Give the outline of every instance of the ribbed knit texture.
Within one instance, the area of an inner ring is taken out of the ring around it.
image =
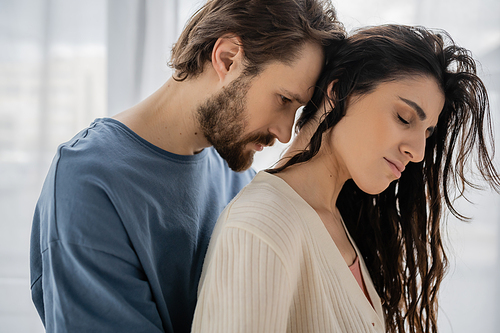
[[[335,332],[344,333],[385,332],[381,303],[357,248],[363,276],[373,307],[368,301],[318,215],[289,185],[280,178],[261,171],[254,179],[226,208],[217,222],[205,261],[199,288],[199,297],[194,319],[192,332],[234,333],[245,332]]]

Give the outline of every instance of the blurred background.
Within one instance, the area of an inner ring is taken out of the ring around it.
[[[204,1],[193,0],[0,0],[0,333],[43,332],[43,327],[30,298],[29,263],[29,243],[32,213],[47,170],[58,145],[66,141],[96,118],[110,116],[133,105],[160,87],[172,73],[166,65],[170,49],[188,18]],[[459,201],[459,209],[473,219],[466,223],[449,218],[444,229],[451,266],[442,287],[439,324],[441,332],[471,332],[500,333],[500,241],[499,215],[500,195],[487,191],[470,194],[471,203]],[[361,26],[388,23],[419,25],[447,30],[459,45],[469,48],[480,64],[479,73],[489,89],[495,131],[500,139],[500,0],[334,0],[339,17],[349,31]],[[274,164],[285,145],[277,145],[257,155],[253,168],[260,170]]]

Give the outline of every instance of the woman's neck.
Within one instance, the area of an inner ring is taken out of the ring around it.
[[[334,148],[330,145],[332,133],[330,130],[323,134],[321,147],[316,155],[310,160],[306,162],[293,165],[276,175],[283,179],[312,207],[316,210],[326,210],[333,214],[337,215],[336,202],[339,194],[344,184],[350,177],[345,167],[343,162],[338,159]],[[319,124],[320,112],[303,127],[286,152],[282,160],[277,165],[278,168],[283,165],[296,154],[306,149],[315,131]]]
[[[315,210],[343,257],[347,265],[351,265],[356,258],[356,253],[348,237],[343,225],[340,213],[336,206],[336,202],[339,194],[346,180],[350,177],[345,169],[342,162],[337,160],[335,153],[328,144],[322,144],[322,147],[316,156],[306,162],[293,165],[278,173],[276,175],[284,180],[291,187]],[[304,147],[297,150],[298,146],[296,143],[289,149],[285,155],[285,159],[292,156]],[[325,136],[322,142],[326,142]]]
[[[332,165],[331,160],[319,152],[318,154],[309,161],[291,166],[276,175],[284,180],[312,207],[316,210],[326,210],[333,214],[337,213],[336,204],[338,196],[346,179],[335,165]]]

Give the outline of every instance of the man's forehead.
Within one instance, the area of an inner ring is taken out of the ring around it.
[[[298,102],[299,103],[304,105],[307,104],[307,103],[310,98],[306,95],[304,97],[304,93],[308,93],[308,91],[300,92],[301,93],[282,88],[281,90],[284,95]]]
[[[321,68],[321,64],[314,65],[313,63],[304,61],[301,64],[296,62],[292,64],[280,61],[271,61],[264,66],[262,71],[257,75],[263,80],[267,81],[273,85],[275,89],[288,98],[293,100],[302,105],[305,105],[311,98],[314,91],[314,87]],[[315,74],[316,70],[319,72]]]

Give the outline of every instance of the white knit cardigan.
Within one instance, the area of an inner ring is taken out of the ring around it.
[[[386,332],[381,304],[363,260],[356,247],[365,284],[373,305],[369,303],[317,213],[283,179],[262,171],[254,179],[225,209],[217,222],[205,260],[199,287],[199,296],[191,332],[231,333],[284,332],[334,332],[343,333]]]

